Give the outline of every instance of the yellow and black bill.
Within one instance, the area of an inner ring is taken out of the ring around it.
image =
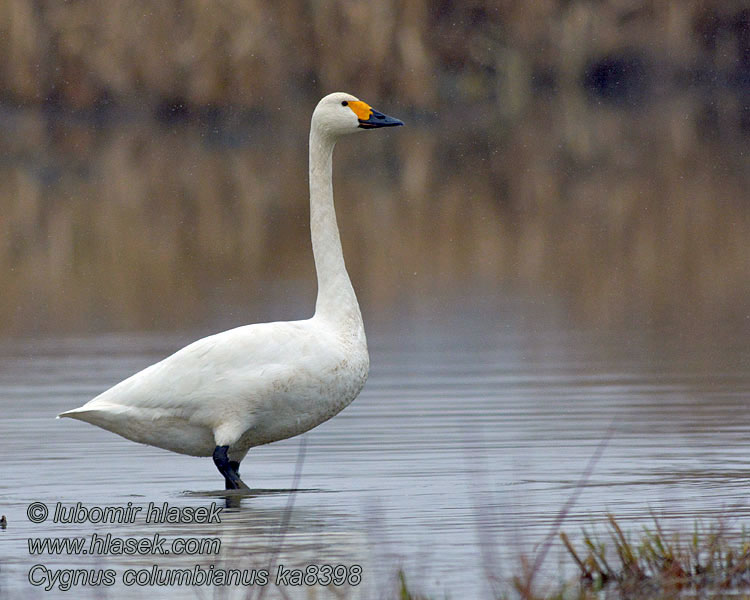
[[[371,109],[368,119],[359,118],[359,127],[367,129],[382,127],[402,126],[405,124],[400,120]]]
[[[382,127],[401,126],[405,124],[398,119],[388,116],[373,109],[366,103],[362,101],[351,101],[345,103],[356,115],[358,119],[360,128],[368,129]]]

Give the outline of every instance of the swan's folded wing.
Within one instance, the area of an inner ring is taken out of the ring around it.
[[[314,372],[315,364],[323,359],[320,352],[325,352],[325,344],[321,344],[320,333],[307,321],[256,324],[237,328],[198,340],[163,360],[135,374],[109,389],[79,408],[61,413],[59,417],[69,417],[91,422],[94,413],[107,413],[113,419],[119,420],[125,417],[153,420],[166,418],[200,422],[210,426],[211,415],[215,415],[217,404],[228,410],[247,411],[252,409],[252,399],[296,372]]]

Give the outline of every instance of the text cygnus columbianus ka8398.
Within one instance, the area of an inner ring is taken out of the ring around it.
[[[249,489],[239,477],[239,464],[252,447],[302,434],[334,416],[354,400],[366,382],[370,361],[360,309],[345,266],[333,202],[332,163],[333,147],[340,136],[368,129],[404,125],[401,121],[373,110],[368,104],[347,93],[334,93],[322,98],[312,114],[309,146],[310,225],[318,288],[314,317],[305,320],[247,325],[203,338],[112,387],[83,406],[58,415],[85,421],[134,441],[189,455],[212,456],[229,489]]]

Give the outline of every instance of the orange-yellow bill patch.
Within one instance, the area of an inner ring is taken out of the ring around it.
[[[362,101],[348,101],[348,106],[356,115],[360,120],[368,120],[372,111],[371,107],[366,103]]]

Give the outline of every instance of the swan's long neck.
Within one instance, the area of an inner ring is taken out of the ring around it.
[[[334,321],[348,328],[362,330],[362,320],[356,297],[345,266],[333,200],[332,173],[332,157],[335,140],[317,127],[313,121],[310,135],[309,158],[310,200],[310,217],[312,244],[318,283],[318,291],[315,314]]]

